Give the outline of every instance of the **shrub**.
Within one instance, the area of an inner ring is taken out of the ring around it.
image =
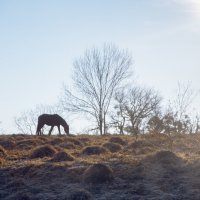
[[[56,152],[56,150],[50,145],[43,145],[45,146],[41,146],[33,150],[33,151],[30,157],[33,158],[38,158],[49,157],[53,156]]]
[[[109,182],[113,181],[114,178],[112,169],[108,166],[104,164],[98,163],[100,164],[95,164],[91,166],[87,169],[85,171],[83,175],[83,181],[86,183],[98,184],[103,183]]]
[[[109,141],[109,142],[121,144],[119,145],[125,145],[128,143],[121,138],[119,137],[111,137]]]
[[[61,152],[57,152],[59,153],[54,154],[53,158],[50,160],[53,162],[68,161],[73,161],[74,159],[74,157],[67,153],[63,151]]]
[[[103,154],[108,152],[106,148],[99,146],[87,146],[89,147],[85,147],[82,151],[82,154],[85,155],[96,155]]]
[[[119,144],[110,142],[106,142],[108,143],[103,144],[103,147],[107,148],[108,150],[112,152],[112,153],[117,152],[121,150],[122,150],[122,146]]]

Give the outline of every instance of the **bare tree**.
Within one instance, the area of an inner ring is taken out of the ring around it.
[[[58,107],[59,106],[53,106],[37,105],[35,108],[27,111],[22,112],[20,116],[19,117],[15,117],[15,124],[17,128],[21,133],[26,134],[31,134],[31,135],[36,133],[37,122],[38,120],[38,116],[44,113],[54,114],[55,113],[59,113],[60,111]]]
[[[174,112],[176,113],[178,121],[179,120],[183,120],[181,119],[185,116],[184,115],[188,114],[188,110],[189,110],[192,104],[192,103],[197,95],[197,93],[191,88],[191,84],[189,83],[185,84],[181,83],[178,83],[177,96],[176,95],[175,99],[172,104],[174,105]]]
[[[190,112],[191,108],[191,106],[195,98],[197,97],[198,93],[193,90],[190,83],[185,84],[181,83],[178,83],[177,94],[175,98],[170,104],[171,114],[171,118],[173,118],[173,124],[170,125],[173,126],[173,132],[178,133],[189,133],[196,132],[196,131],[198,128],[198,116],[195,121],[195,116],[192,116]]]
[[[126,130],[131,133],[136,135],[140,133],[143,122],[155,114],[160,108],[161,97],[153,90],[149,89],[142,88],[138,86],[133,87],[126,90],[121,91],[116,94],[116,102],[117,100],[119,106],[115,108],[118,108],[117,112],[121,111],[122,109],[122,116],[125,117],[126,121],[128,122],[126,125]]]
[[[124,97],[125,99],[124,94],[123,92],[118,92],[116,93],[115,94],[115,99],[117,102],[118,103],[114,106],[114,110],[111,114],[111,126],[112,126],[118,130],[116,131],[120,131],[118,132],[123,135],[124,133],[124,131],[126,119],[124,112]],[[125,88],[121,89],[122,90]]]
[[[101,135],[106,133],[107,123],[107,115],[108,111],[113,95],[115,91],[130,74],[130,67],[132,63],[132,58],[130,54],[125,50],[120,50],[113,45],[103,45],[105,46],[101,49],[94,48],[90,50],[86,50],[83,57],[75,60],[74,64],[73,75],[73,79],[75,91],[71,92],[70,90],[65,87],[64,90],[64,95],[62,99],[61,99],[64,109],[70,111],[87,114],[95,119],[98,128]]]

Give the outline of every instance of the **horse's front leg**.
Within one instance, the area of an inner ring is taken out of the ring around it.
[[[60,129],[60,125],[58,126],[56,127],[58,127],[59,135],[61,135]]]
[[[49,136],[50,136],[52,131],[54,127],[55,126],[51,126],[51,129],[49,131]]]

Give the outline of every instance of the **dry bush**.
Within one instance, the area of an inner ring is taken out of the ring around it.
[[[67,200],[90,200],[92,197],[91,193],[84,189],[77,189],[73,191],[72,191],[66,199]]]
[[[104,164],[98,163],[100,164],[95,164],[91,166],[87,169],[85,171],[83,175],[83,182],[86,183],[97,184],[109,182],[113,181],[114,177],[112,169],[108,166]]]
[[[54,162],[69,161],[74,161],[74,157],[70,155],[70,154],[63,151],[61,152],[59,152],[55,154],[54,155],[52,159],[50,161]]]
[[[120,144],[109,142],[106,143],[105,144],[104,142],[103,147],[107,148],[110,152],[115,153],[113,152],[117,152],[121,150],[122,150],[122,146]]]
[[[84,148],[81,153],[84,155],[98,155],[103,154],[108,152],[107,149],[101,146],[88,146]]]
[[[119,145],[125,145],[128,143],[126,141],[119,137],[118,137],[114,136],[116,137],[111,137],[109,140],[109,142],[121,144]]]
[[[31,154],[30,158],[38,158],[49,157],[53,156],[56,152],[56,149],[50,145],[43,145],[45,146],[41,146],[34,149]]]
[[[5,149],[0,145],[0,157],[6,157],[7,155],[7,153]]]

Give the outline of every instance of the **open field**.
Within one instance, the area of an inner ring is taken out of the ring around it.
[[[140,136],[137,140],[132,136],[91,136],[85,135],[73,137],[60,136],[52,136],[0,135],[0,199],[5,200],[85,200],[89,199],[108,200],[174,200],[200,200],[200,135],[174,135],[170,137],[163,135],[149,135]]]

